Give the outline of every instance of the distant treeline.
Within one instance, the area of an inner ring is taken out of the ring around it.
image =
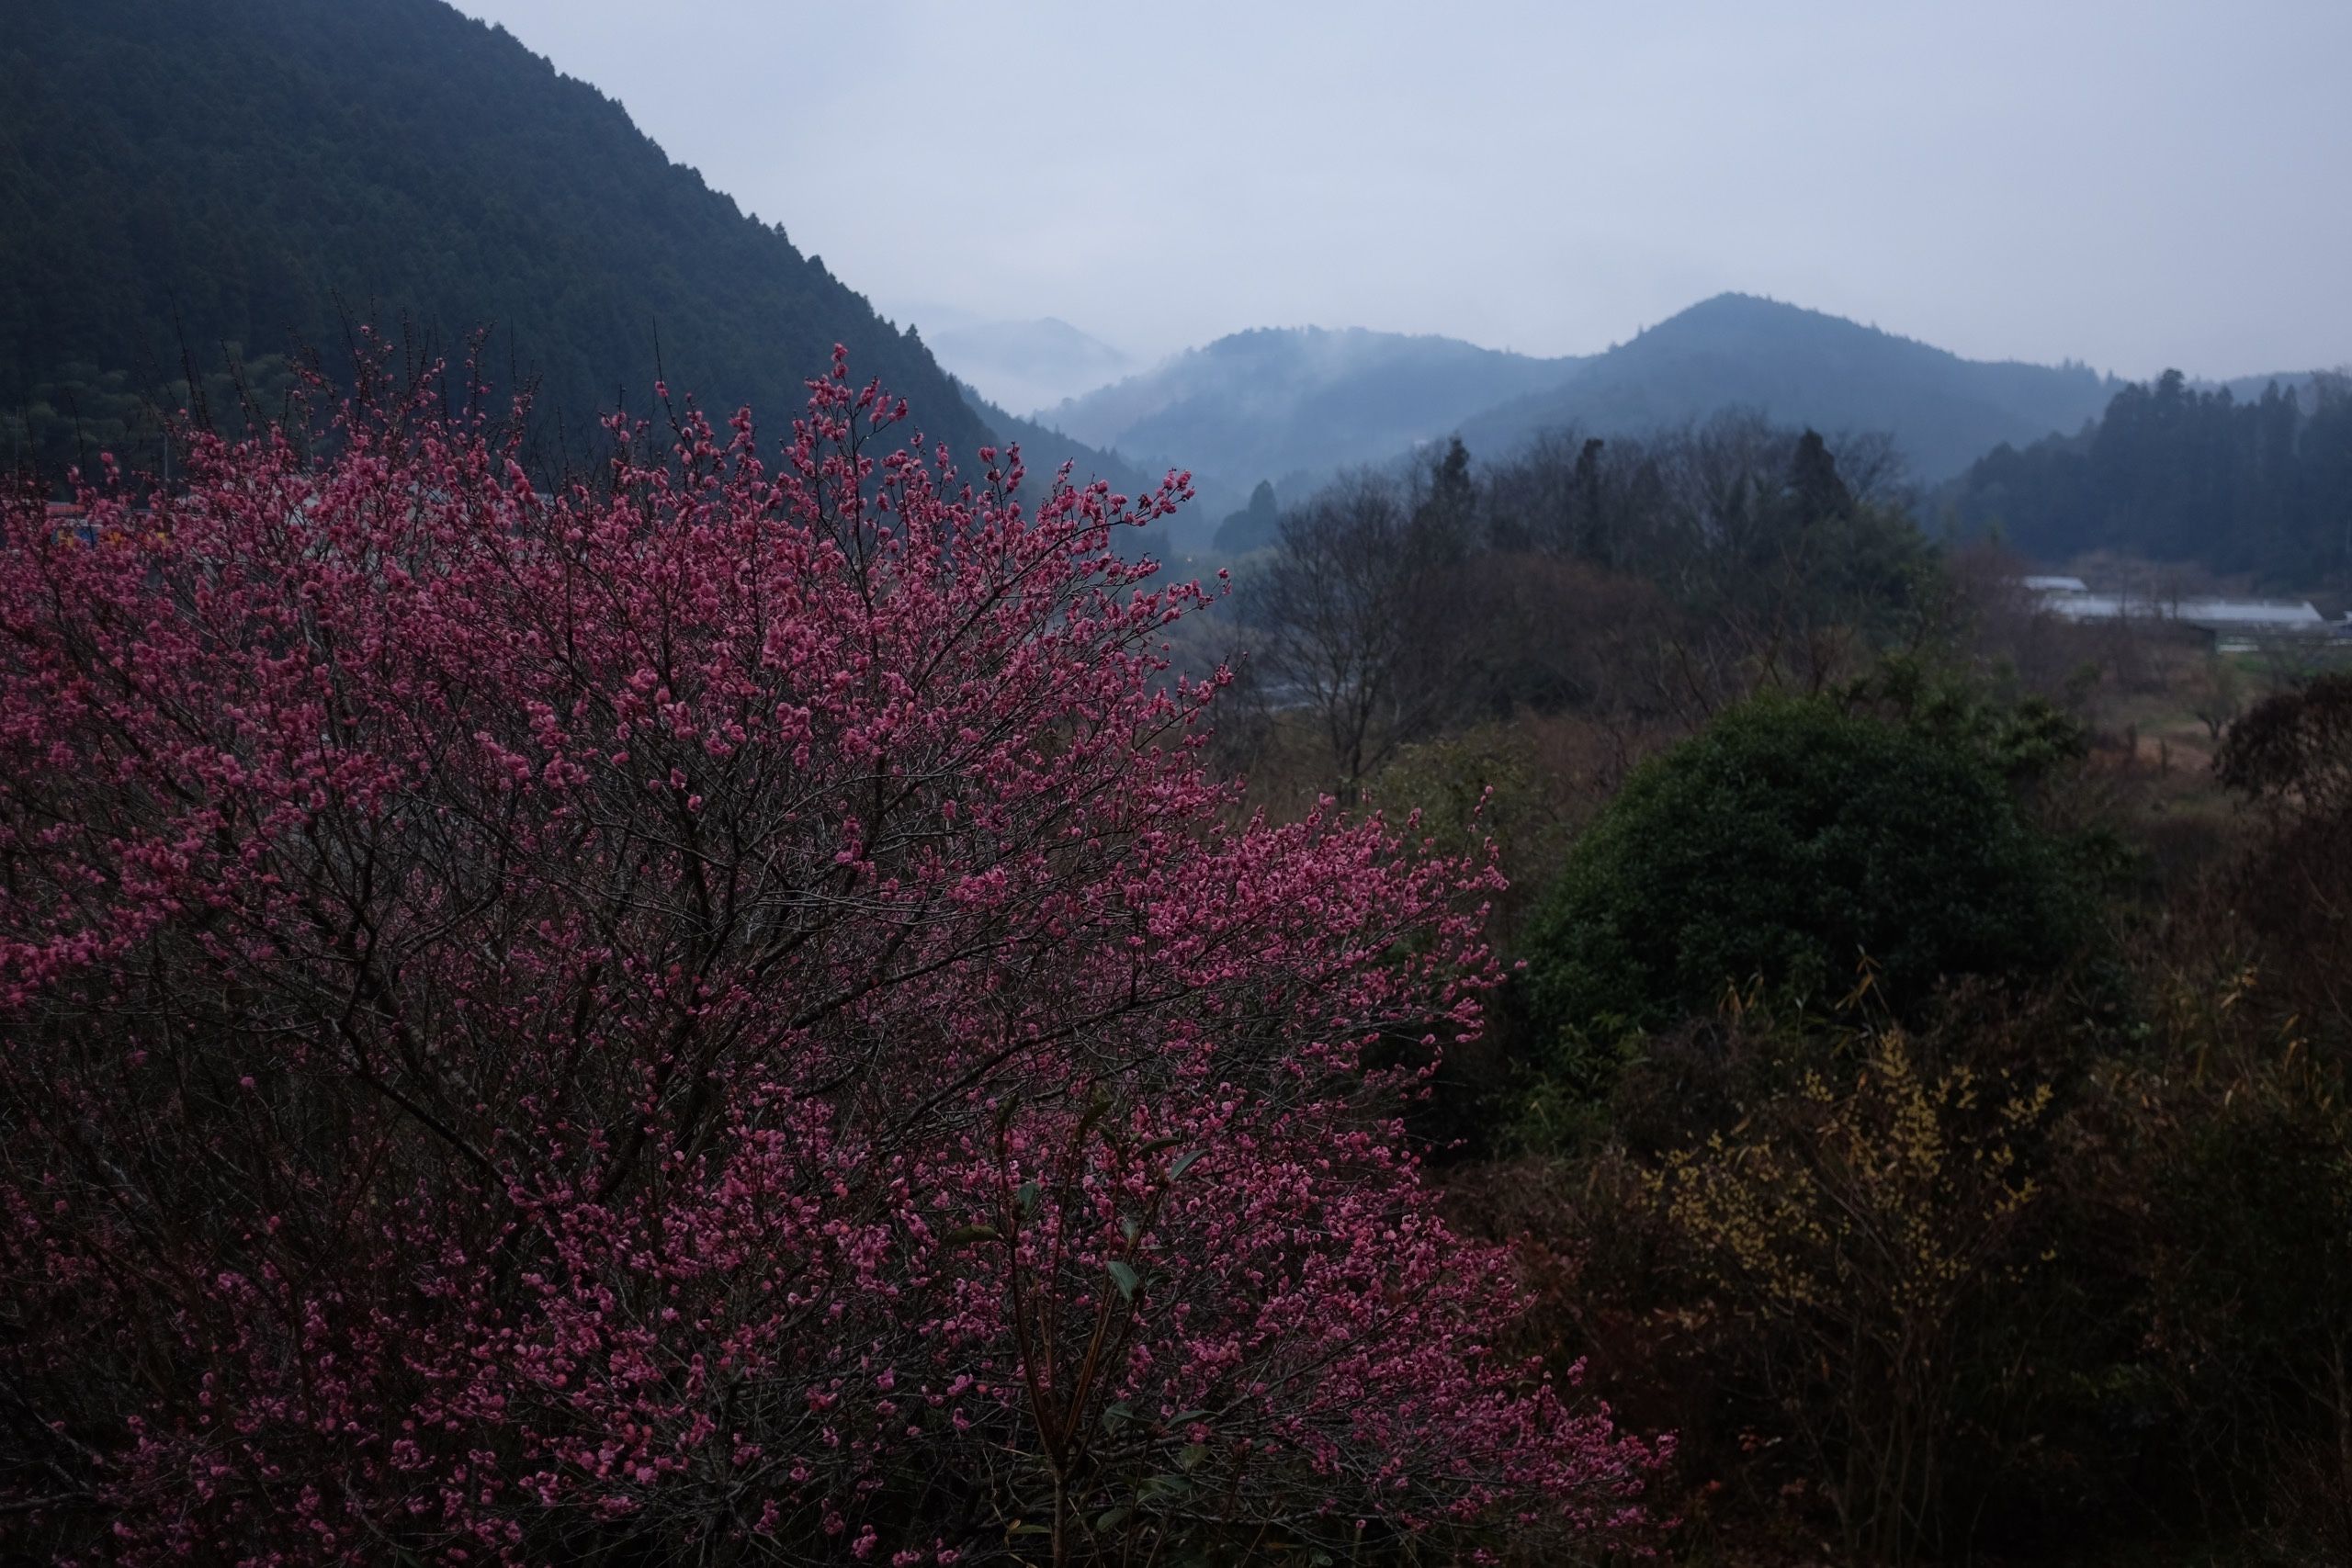
[[[1559,434],[1501,463],[1477,469],[1461,441],[1404,472],[1357,471],[1278,514],[1271,547],[1250,558],[1239,580],[1248,669],[1280,709],[1313,709],[1324,728],[1331,779],[1343,784],[1369,777],[1404,747],[1453,726],[1532,708],[1713,706],[1770,666],[1804,688],[1817,685],[1913,611],[1934,573],[1934,554],[1894,485],[1900,466],[1883,437],[1851,438],[1837,455],[1818,433],[1777,427],[1758,415],[1729,415],[1649,439],[1610,440]],[[1227,520],[1239,534],[1252,514]]]
[[[2317,376],[2292,390],[2272,383],[2258,399],[2241,400],[2226,389],[2199,392],[2172,370],[2153,384],[2128,386],[2113,399],[2099,423],[2080,435],[2047,439],[2020,450],[2005,445],[1976,462],[1954,489],[1958,519],[1970,529],[1997,528],[2019,551],[2052,562],[2098,549],[2200,563],[2219,573],[2249,575],[2278,585],[2305,588],[2352,578],[2352,382],[2341,376]]]

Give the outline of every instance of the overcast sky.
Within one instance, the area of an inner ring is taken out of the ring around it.
[[[2352,0],[1970,0],[1957,4],[1636,0],[1506,4],[905,0],[886,6],[757,0],[458,0],[619,100],[663,148],[812,252],[892,317],[1060,318],[1147,357],[1253,325],[1351,325],[1442,333],[1533,353],[1593,352],[1719,290],[1757,292],[1865,321],[1977,357],[2075,358],[2137,378],[2173,365],[2214,377],[2352,361]]]

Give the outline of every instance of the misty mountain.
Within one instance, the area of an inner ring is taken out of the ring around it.
[[[1340,467],[1386,461],[1416,443],[1447,434],[1467,417],[1502,400],[1553,386],[1575,368],[1574,360],[1543,359],[1488,349],[1444,337],[1308,328],[1256,330],[1234,334],[1171,358],[1152,369],[1040,412],[1038,422],[1093,446],[1154,463],[1174,462],[1203,476],[1204,502],[1213,513],[1239,504],[1258,479],[1271,479],[1286,494],[1299,494]]]
[[[0,40],[0,391],[15,438],[56,462],[83,439],[112,440],[152,399],[179,403],[183,352],[202,367],[314,348],[338,363],[353,322],[370,320],[455,357],[467,333],[495,322],[491,366],[540,380],[540,414],[579,430],[619,398],[646,408],[657,373],[720,412],[749,402],[780,433],[839,341],[851,348],[853,370],[910,399],[924,433],[965,451],[985,440],[983,426],[918,340],[892,327],[814,257],[668,157],[595,87],[563,76],[511,36],[433,0],[21,0]]]
[[[1547,430],[1572,428],[1592,434],[1637,434],[1703,420],[1726,407],[1758,410],[1777,423],[1838,431],[1883,431],[1893,435],[1915,479],[1930,483],[1948,478],[2003,442],[2021,446],[2055,432],[2073,432],[2098,414],[2118,386],[2086,367],[1966,360],[1950,352],[1834,316],[1752,296],[1726,294],[1710,299],[1579,365],[1555,388],[1505,400],[1464,423],[1461,433],[1474,454],[1499,456]]]
[[[1235,334],[1037,415],[1039,421],[1094,446],[1193,468],[1215,513],[1239,506],[1254,480],[1271,479],[1284,496],[1300,496],[1340,467],[1389,461],[1416,445],[1458,432],[1479,459],[1504,457],[1548,430],[1573,429],[1598,435],[1645,434],[1702,421],[1725,409],[1758,410],[1777,423],[1891,434],[1917,479],[1929,484],[1951,477],[1991,448],[2077,429],[2098,415],[2117,386],[2086,367],[1979,362],[1834,316],[1749,296],[1727,294],[1704,301],[1596,356],[1544,359],[1491,350],[1451,339],[1352,331],[1262,330]]]
[[[1135,368],[1133,356],[1057,318],[1026,321],[952,321],[946,327],[923,330],[925,341],[941,364],[1001,410],[1036,410],[1106,385]]]

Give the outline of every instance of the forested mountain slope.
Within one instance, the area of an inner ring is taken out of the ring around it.
[[[2128,385],[2116,394],[2095,430],[2018,447],[2000,446],[1972,466],[1952,489],[1952,504],[1966,527],[1999,530],[2015,548],[2049,562],[2099,549],[2201,564],[2219,573],[2250,575],[2273,586],[2307,592],[2326,583],[2352,583],[2352,378],[2326,374],[2269,383],[2256,395],[2244,398],[2227,387],[2199,390],[2175,370],[2148,385]]]
[[[820,263],[662,152],[613,99],[557,72],[511,36],[429,0],[17,0],[0,42],[0,399],[15,446],[57,461],[82,439],[117,440],[148,398],[178,399],[184,351],[201,371],[269,356],[308,347],[340,355],[350,321],[413,322],[438,351],[455,355],[467,333],[494,322],[493,369],[539,378],[542,414],[581,428],[621,398],[645,408],[658,371],[715,410],[751,402],[779,428],[839,341],[850,346],[854,371],[909,397],[927,434],[968,449],[984,429],[918,340],[893,328]]]
[[[2021,443],[2077,428],[2098,413],[2114,387],[2087,367],[1970,361],[1946,351],[1832,315],[1749,296],[1725,293],[1700,303],[1585,363],[1555,388],[1498,404],[1464,423],[1462,435],[1476,454],[1507,452],[1546,430],[1569,429],[1598,435],[1642,434],[1703,420],[1728,407],[1758,411],[1779,424],[1890,434],[1917,479],[1940,481],[2002,442]]]

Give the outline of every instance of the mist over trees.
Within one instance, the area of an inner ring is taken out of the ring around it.
[[[1781,426],[1882,432],[1916,479],[1941,483],[1994,446],[2077,430],[2104,405],[2113,385],[2084,367],[1976,362],[1895,334],[1780,301],[1729,294],[1704,300],[1600,353],[1548,359],[1498,352],[1455,340],[1361,332],[1262,330],[1233,334],[1038,415],[1039,422],[1099,447],[1161,460],[1181,457],[1217,507],[1239,507],[1246,486],[1266,479],[1295,499],[1349,466],[1384,463],[1419,445],[1459,434],[1483,461],[1502,460],[1566,429],[1611,439],[1655,437],[1742,409]]]
[[[2046,561],[2094,551],[2118,551],[2156,559],[2197,562],[2220,574],[2245,574],[2287,589],[2352,581],[2352,381],[2324,374],[2288,387],[2272,381],[2256,396],[2241,398],[2227,388],[2200,390],[2171,370],[2152,384],[2127,386],[2114,396],[2095,428],[2078,435],[1996,449],[1977,461],[1955,487],[1953,503],[1960,521],[1972,530],[1996,529],[2012,547]]]
[[[1262,479],[1252,490],[1246,506],[1227,515],[1219,525],[1212,541],[1215,550],[1228,557],[1245,556],[1274,544],[1280,526],[1280,508],[1272,483]]]
[[[1556,382],[1576,362],[1507,353],[1439,336],[1316,328],[1261,328],[1227,335],[1154,367],[1037,413],[1037,422],[1099,447],[1156,461],[1177,460],[1215,479],[1226,505],[1239,505],[1249,486],[1267,479],[1286,493],[1300,493],[1348,466],[1384,462],[1502,400]]]

